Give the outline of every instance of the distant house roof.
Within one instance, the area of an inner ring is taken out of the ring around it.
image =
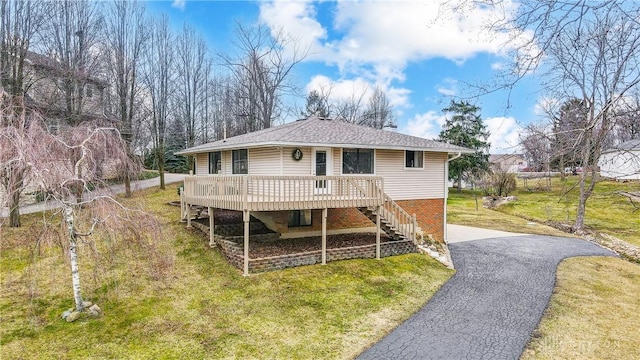
[[[608,153],[622,151],[640,151],[640,139],[634,139],[619,144],[615,146],[604,151],[602,152],[604,153]]]
[[[59,75],[65,74],[70,70],[60,62],[54,58],[49,56],[44,55],[31,51],[27,51],[26,60],[34,66],[47,69],[56,73]],[[76,78],[91,82],[103,88],[108,86],[107,82],[103,80],[80,71],[76,71],[75,76]]]
[[[316,146],[339,147],[357,147],[425,151],[453,153],[474,153],[470,149],[437,141],[422,138],[353,124],[337,120],[314,117],[282,125],[197,146],[176,153],[182,155],[190,155],[204,152],[251,147],[284,146]]]
[[[523,155],[519,154],[490,154],[489,157],[489,162],[491,163],[495,163],[506,160],[512,157],[516,157],[522,159],[523,159]]]

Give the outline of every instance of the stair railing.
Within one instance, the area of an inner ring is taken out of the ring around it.
[[[389,225],[393,226],[399,233],[416,242],[416,235],[417,223],[415,215],[411,215],[393,200],[388,194],[384,193],[384,204],[382,207],[382,217],[386,219],[389,223]]]

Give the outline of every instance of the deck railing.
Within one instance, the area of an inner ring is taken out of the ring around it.
[[[185,178],[184,197],[185,202],[192,205],[197,205],[235,210],[264,211],[276,211],[280,210],[361,207],[374,207],[383,205],[385,201],[383,178],[379,176],[271,176],[249,175],[236,175],[234,176],[189,176]]]

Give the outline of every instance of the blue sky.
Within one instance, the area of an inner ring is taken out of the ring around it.
[[[469,97],[477,93],[468,84],[491,82],[508,61],[504,38],[510,34],[488,32],[482,24],[496,15],[486,8],[467,8],[463,16],[432,0],[416,1],[389,0],[385,1],[307,1],[299,0],[277,1],[203,1],[177,0],[172,2],[148,2],[148,9],[153,14],[167,13],[173,27],[177,30],[186,22],[201,33],[207,41],[212,54],[230,51],[235,22],[252,23],[261,22],[274,29],[282,29],[310,49],[309,56],[296,69],[294,82],[305,92],[318,87],[331,88],[331,96],[336,99],[348,96],[354,92],[370,91],[376,86],[383,88],[394,106],[399,132],[430,138],[436,138],[445,119],[441,109],[448,105],[453,96]],[[518,132],[523,126],[538,119],[538,103],[543,100],[535,76],[529,75],[510,93],[503,91],[468,99],[482,108],[481,114],[491,133],[492,153],[517,152]],[[305,98],[298,98],[295,105],[302,108]]]

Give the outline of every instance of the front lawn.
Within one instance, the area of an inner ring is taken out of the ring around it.
[[[640,247],[640,211],[631,203],[627,197],[617,195],[615,191],[636,192],[640,191],[640,182],[631,182],[625,183],[610,181],[602,181],[597,183],[593,193],[587,202],[585,224],[590,230],[609,234]],[[570,176],[564,183],[558,178],[553,178],[550,191],[536,191],[534,180],[528,180],[532,191],[522,188],[522,182],[518,182],[519,188],[513,193],[518,200],[499,207],[499,211],[507,214],[525,217],[540,222],[552,221],[572,225],[575,221],[579,193],[579,189],[575,186],[578,180],[578,176]]]
[[[156,250],[154,257],[128,249],[119,250],[117,258],[104,251],[101,245],[93,253],[87,245],[80,246],[80,264],[84,297],[97,303],[105,312],[104,317],[67,323],[59,315],[73,304],[68,257],[53,240],[41,241],[35,246],[42,230],[42,214],[24,216],[24,226],[18,229],[0,228],[0,273],[2,284],[0,291],[0,347],[3,359],[38,358],[274,358],[323,359],[352,358],[383,336],[421,307],[453,273],[429,257],[413,254],[374,260],[349,260],[242,277],[240,271],[230,266],[218,250],[209,248],[206,236],[179,223],[179,209],[165,204],[177,198],[175,185],[164,191],[153,189],[138,193],[129,206],[142,206],[157,216],[163,228],[162,234],[149,246]],[[46,231],[65,234],[57,222]],[[92,259],[100,264],[95,268]]]
[[[556,288],[544,317],[523,355],[521,360],[538,359],[640,359],[640,296],[640,266],[620,259],[597,257],[567,259],[560,264]]]

